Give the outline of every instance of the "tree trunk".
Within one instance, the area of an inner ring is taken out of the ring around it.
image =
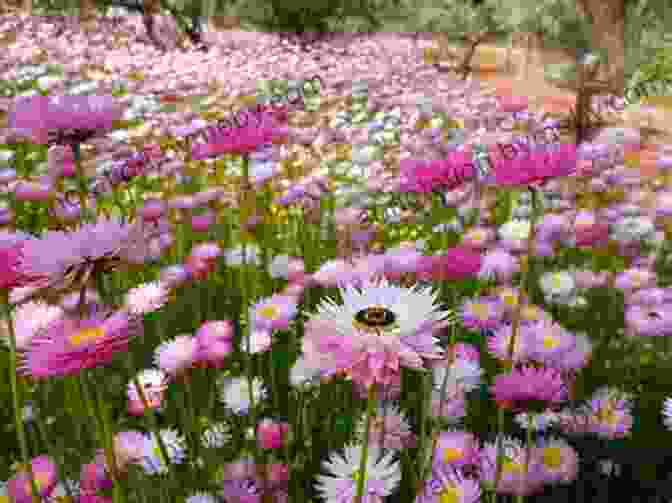
[[[603,72],[599,73],[598,78],[609,81],[612,93],[620,96],[624,95],[625,79],[625,51],[624,47],[625,7],[625,0],[577,0],[578,11],[589,19],[593,26],[591,36],[594,47],[606,51],[608,61]]]

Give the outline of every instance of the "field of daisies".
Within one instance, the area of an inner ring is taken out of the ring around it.
[[[457,81],[424,63],[422,41],[379,35],[331,41],[305,52],[276,35],[240,31],[218,35],[204,48],[155,49],[135,17],[100,18],[93,33],[66,19],[3,17],[3,48],[0,64],[0,292],[2,300],[0,501],[19,503],[273,503],[465,503],[507,501],[609,501],[584,489],[607,477],[613,493],[620,471],[627,472],[626,491],[666,477],[664,462],[672,424],[671,375],[672,296],[668,238],[672,228],[672,150],[660,149],[655,177],[640,176],[639,132],[612,127],[581,146],[560,141],[560,122],[529,110],[525,98],[498,99],[473,80]],[[664,495],[655,487],[647,502]]]

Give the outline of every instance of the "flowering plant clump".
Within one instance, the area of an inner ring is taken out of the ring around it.
[[[0,32],[16,32],[0,62],[10,84],[1,83],[0,107],[9,119],[0,124],[0,366],[4,453],[0,460],[0,498],[22,503],[130,503],[141,502],[236,503],[492,503],[557,494],[595,478],[591,467],[634,463],[627,449],[651,437],[662,443],[672,426],[669,338],[672,334],[670,149],[655,153],[656,174],[647,179],[631,167],[642,139],[637,130],[608,130],[599,136],[612,142],[540,147],[508,157],[496,147],[507,121],[535,132],[548,122],[522,99],[501,100],[470,82],[451,81],[423,63],[417,41],[368,35],[344,46],[329,42],[296,65],[287,41],[272,33],[209,33],[209,53],[145,49],[147,34],[132,16],[97,19],[98,31],[86,34],[62,19],[3,16]],[[649,464],[657,462],[655,449],[644,443]],[[351,80],[360,68],[378,78]],[[278,78],[258,86],[272,68]],[[220,119],[231,111],[235,122]]]

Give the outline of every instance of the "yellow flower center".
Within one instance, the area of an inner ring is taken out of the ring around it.
[[[600,407],[596,415],[597,419],[602,422],[604,422],[610,425],[614,425],[616,423],[617,419],[613,409],[610,405],[605,405]]]
[[[88,328],[80,330],[75,334],[69,337],[71,344],[75,346],[78,346],[92,342],[104,336],[104,331],[99,327],[92,328]]]
[[[526,320],[533,321],[538,319],[538,315],[539,315],[537,308],[533,306],[526,306],[522,308],[521,313],[522,318]]]
[[[502,466],[504,471],[521,473],[525,470],[523,464],[511,461],[505,461]]]
[[[543,450],[543,462],[546,467],[553,468],[560,468],[562,461],[561,449],[558,447],[545,447]]]
[[[515,292],[511,291],[505,291],[500,295],[501,299],[504,303],[510,307],[514,307],[517,305],[518,301],[518,296]]]
[[[447,448],[443,449],[443,457],[445,465],[460,459],[463,457],[463,453],[462,449],[456,448]]]
[[[439,503],[457,503],[461,500],[462,492],[457,488],[453,486],[448,487],[444,487],[439,495]]]
[[[631,274],[631,278],[632,284],[634,288],[641,288],[644,281],[644,275],[637,271],[636,271]]]
[[[559,342],[557,338],[551,335],[545,335],[543,338],[543,344],[544,348],[548,349],[552,349],[558,346]]]
[[[554,274],[551,279],[551,284],[554,289],[558,289],[562,288],[562,277],[558,274]]]
[[[489,314],[488,305],[481,303],[473,303],[472,306],[472,310],[477,319],[481,321],[485,321],[489,318]]]
[[[279,314],[279,310],[276,306],[272,305],[262,306],[258,311],[259,315],[267,319],[272,320],[278,318]]]

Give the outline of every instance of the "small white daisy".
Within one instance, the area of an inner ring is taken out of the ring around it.
[[[216,497],[211,494],[204,492],[198,492],[186,498],[185,503],[217,503],[218,501]]]
[[[543,274],[539,280],[540,287],[543,293],[545,298],[548,303],[566,303],[575,298],[576,288],[575,280],[573,274],[567,271],[552,271]]]
[[[549,428],[549,427],[558,423],[560,419],[559,415],[549,410],[539,414],[532,414],[532,422],[531,426],[534,431],[542,432]],[[514,419],[523,429],[527,429],[530,424],[529,421],[529,414],[524,412],[517,414]]]
[[[451,364],[449,368],[443,367],[437,367],[434,371],[434,388],[440,391],[442,387],[447,374],[446,386],[459,385],[467,392],[480,387],[481,377],[483,371],[478,363],[462,358],[458,358]]]
[[[150,400],[154,394],[163,392],[167,388],[169,377],[166,373],[159,369],[150,368],[140,371],[137,376],[138,380],[146,399]],[[127,386],[127,395],[130,400],[141,400],[135,385],[135,380],[131,380]]]
[[[278,255],[271,261],[268,267],[268,271],[270,276],[275,279],[281,278],[285,278],[289,275],[290,259],[289,255]]]
[[[249,383],[246,376],[241,378],[226,378],[218,383],[220,390],[220,399],[224,404],[228,408],[237,414],[246,414],[250,406],[250,392]],[[255,404],[265,398],[266,393],[260,378],[254,378],[252,382],[252,393]]]
[[[311,368],[306,363],[305,357],[300,356],[290,370],[290,382],[293,387],[306,387],[319,378],[320,374],[319,369]]]
[[[672,430],[672,399],[666,398],[663,404],[663,408],[662,412],[664,417],[663,421],[665,426],[670,430]]]
[[[531,222],[528,220],[512,220],[505,223],[499,228],[498,233],[501,239],[509,241],[524,241],[528,239],[531,231]]]
[[[159,281],[153,281],[141,285],[128,291],[125,299],[125,303],[131,313],[135,315],[143,315],[158,310],[166,303],[169,293],[169,291],[164,284]]]
[[[346,495],[355,496],[358,482],[360,476],[359,469],[363,449],[362,445],[349,445],[344,448],[344,453],[340,455],[332,454],[329,459],[323,463],[323,467],[330,475],[320,475],[316,477],[318,489],[325,501],[349,501]],[[378,501],[391,494],[397,487],[401,479],[401,472],[399,462],[393,460],[394,453],[390,452],[380,459],[380,449],[369,447],[366,463],[365,497],[364,501]]]
[[[226,264],[231,267],[241,265],[245,262],[246,264],[261,265],[260,254],[260,250],[258,246],[251,244],[241,245],[225,250],[224,255]]]
[[[140,464],[147,474],[164,474],[168,472],[168,464],[180,464],[186,459],[186,442],[183,436],[174,430],[170,429],[162,429],[159,433],[166,449],[167,461],[162,455],[158,440],[156,436],[153,432],[147,435],[145,443],[143,447],[143,457]]]
[[[230,441],[232,437],[230,428],[228,424],[224,422],[218,422],[208,427],[202,434],[202,445],[207,448],[220,448]]]

